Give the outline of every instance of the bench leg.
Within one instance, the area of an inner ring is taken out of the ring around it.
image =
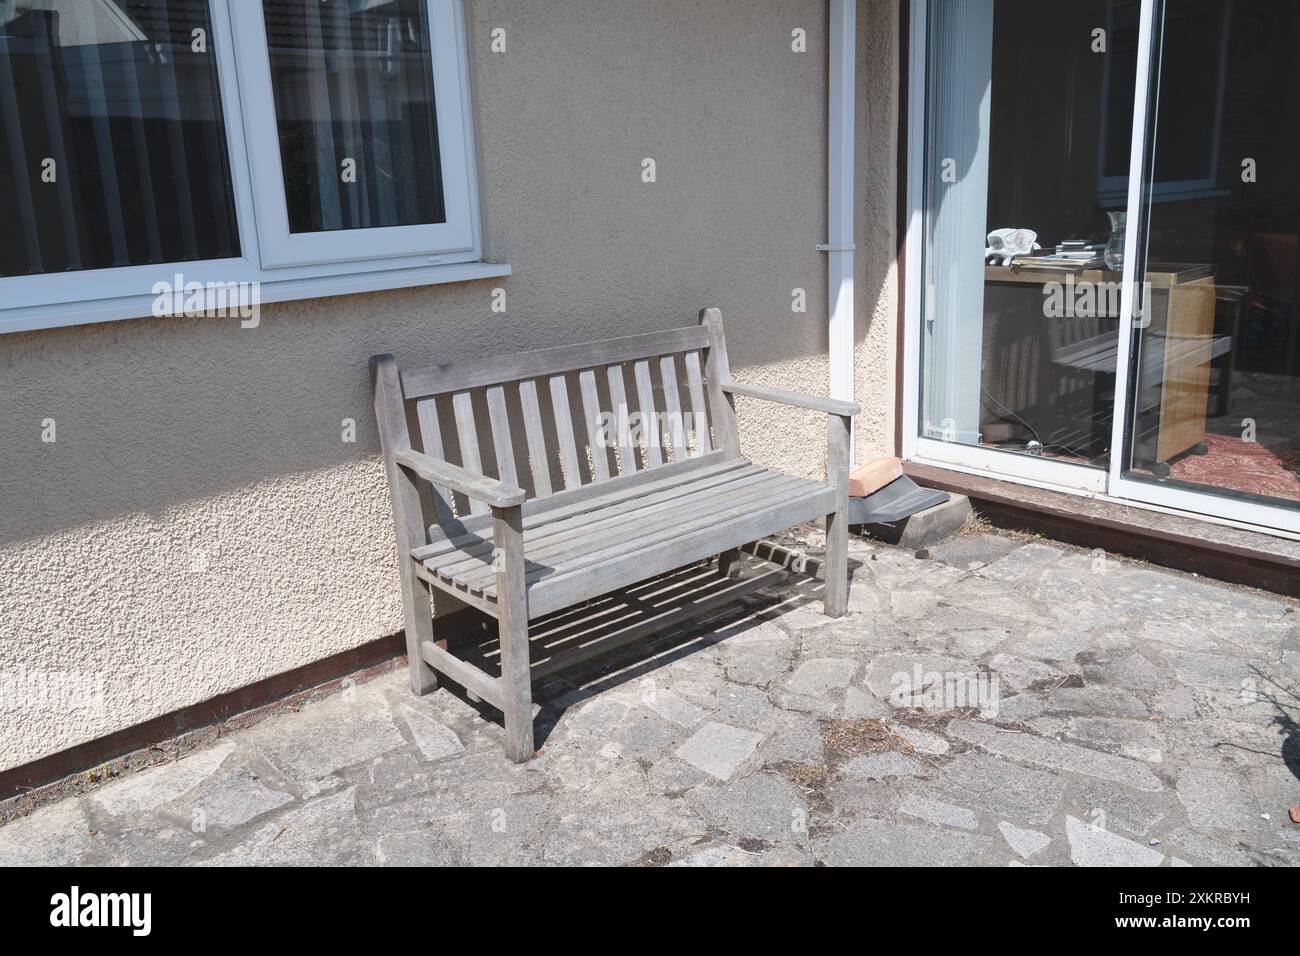
[[[720,554],[718,561],[720,577],[727,578],[737,577],[739,571],[741,552],[739,549],[731,549]]]
[[[426,583],[411,575],[404,583],[404,596],[404,627],[411,689],[416,696],[422,696],[438,689],[438,673],[423,659],[422,646],[424,642],[434,640],[431,593]]]
[[[847,546],[848,540],[848,521],[846,512],[837,512],[826,516],[826,549],[824,607],[824,615],[834,618],[843,617],[848,611],[848,587],[849,583]]]
[[[500,680],[502,691],[507,757],[515,763],[524,763],[535,754],[534,744],[530,660],[525,572],[522,538],[522,507],[498,510],[495,522],[495,541],[500,550],[497,573],[499,604],[499,637],[502,673]]]

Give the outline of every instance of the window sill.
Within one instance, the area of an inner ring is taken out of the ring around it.
[[[266,304],[481,280],[511,276],[512,266],[502,263],[470,262],[403,269],[277,280],[260,281],[260,304]],[[0,334],[67,327],[95,323],[152,317],[155,295],[135,295],[68,303],[0,310]]]

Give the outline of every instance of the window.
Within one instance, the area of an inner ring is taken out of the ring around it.
[[[0,0],[0,171],[15,188],[1,191],[0,332],[156,314],[154,288],[181,275],[187,284],[257,283],[261,302],[510,274],[508,267],[481,263],[461,0]]]
[[[0,277],[237,257],[239,244],[215,64],[211,56],[195,50],[194,37],[211,35],[206,4],[140,0],[122,5],[70,1],[16,3],[0,38],[0,114],[6,147],[0,151],[0,176],[16,188],[0,191],[0,218],[14,226],[0,231]]]

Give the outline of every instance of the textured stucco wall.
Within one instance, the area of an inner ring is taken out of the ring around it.
[[[0,337],[0,670],[11,680],[72,672],[103,684],[102,708],[81,698],[0,700],[0,769],[8,768],[401,630],[395,551],[369,396],[366,359],[377,351],[394,351],[404,366],[688,324],[702,305],[722,307],[734,368],[743,380],[817,392],[826,391],[825,261],[813,246],[825,240],[826,0],[473,0],[470,23],[489,256],[513,264],[513,278],[264,307],[260,328],[243,331],[233,319],[148,319]],[[862,3],[860,205],[892,228],[892,16],[889,3]],[[889,260],[893,250],[865,224],[858,306],[865,453],[891,445],[892,374]],[[824,424],[814,416],[743,402],[744,440],[751,456],[797,473],[819,474],[824,465]],[[507,29],[509,53],[490,54],[485,41],[495,26]],[[509,312],[493,314],[490,293],[498,283],[508,291]],[[808,289],[808,314],[790,313],[794,287]],[[791,53],[790,32],[808,30],[809,53]],[[640,182],[641,159],[657,160],[658,183]],[[56,419],[57,442],[41,443],[40,422]],[[357,443],[341,442],[341,421],[358,422]]]

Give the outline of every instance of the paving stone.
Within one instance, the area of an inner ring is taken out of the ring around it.
[[[1015,642],[1014,652],[1019,655],[1046,661],[1073,661],[1076,656],[1089,648],[1094,640],[1092,636],[1086,633],[1067,630],[1041,629],[1032,630],[1025,638]]]
[[[1065,550],[1056,546],[1039,543],[1029,543],[1015,549],[977,572],[980,577],[1004,583],[1015,583],[1036,577],[1043,569],[1066,554]]]
[[[1066,807],[1091,823],[1104,821],[1104,828],[1134,837],[1144,837],[1158,833],[1161,826],[1181,816],[1181,808],[1175,795],[1168,791],[1153,793],[1133,790],[1105,780],[1081,779],[1071,790],[1067,797]]]
[[[729,780],[739,766],[751,756],[763,740],[762,735],[743,729],[711,721],[703,726],[683,745],[676,751],[676,756],[690,764],[723,781]]]
[[[1236,831],[1249,831],[1257,829],[1261,821],[1253,807],[1248,788],[1242,776],[1233,772],[1208,768],[1190,767],[1179,771],[1176,787],[1177,797],[1187,811],[1188,819],[1192,826],[1202,829]]]
[[[1191,652],[1165,650],[1160,653],[1181,683],[1240,691],[1245,683],[1264,684],[1271,670],[1265,661]]]
[[[941,736],[931,732],[895,722],[890,725],[890,729],[909,741],[919,753],[929,755],[940,756],[945,754],[951,749],[951,744]]]
[[[1162,739],[1157,725],[1148,721],[1098,717],[1077,717],[1069,720],[1067,736],[1087,745],[1135,759],[1159,764],[1163,759]]]
[[[644,694],[641,699],[644,705],[665,719],[684,728],[693,727],[708,716],[708,711],[691,703],[672,690],[664,689],[657,689],[652,693]]]
[[[715,690],[714,706],[720,719],[726,722],[751,728],[760,728],[779,723],[781,716],[780,712],[770,701],[766,693],[754,687],[730,684],[724,684]]]
[[[1164,855],[1149,847],[1084,822],[1072,816],[1066,816],[1066,833],[1069,843],[1073,862],[1080,866],[1159,866],[1164,860]]]
[[[147,768],[108,784],[88,797],[90,804],[95,808],[112,816],[138,814],[156,810],[179,798],[216,773],[235,748],[234,742],[224,741],[213,746],[203,747],[176,761]]]
[[[1156,665],[1139,653],[1132,653],[1118,659],[1086,663],[1083,667],[1083,675],[1087,683],[1102,683],[1130,691],[1154,689],[1166,685],[1168,681]]]
[[[742,838],[759,839],[771,842],[805,842],[807,826],[807,808],[804,800],[787,779],[773,772],[759,772],[734,781],[725,787],[696,787],[685,796],[690,807],[710,825],[728,834],[734,839]]]
[[[606,803],[585,805],[574,808],[559,806],[552,808],[546,820],[542,860],[549,865],[572,866],[614,862],[626,865],[637,862],[659,847],[702,838],[706,831],[697,816],[681,800],[644,798],[610,805]],[[521,841],[517,853],[527,858],[532,855],[531,847]]]
[[[879,718],[887,716],[890,712],[890,707],[873,695],[862,689],[855,686],[846,687],[843,708],[843,716],[850,719],[859,718]]]
[[[1070,713],[1085,716],[1135,717],[1148,717],[1149,709],[1141,699],[1124,689],[1104,685],[1079,687],[1062,686],[1043,695],[1043,711],[1055,713]]]
[[[906,706],[915,695],[924,695],[925,689],[933,684],[932,676],[937,675],[940,683],[954,675],[970,675],[978,672],[978,667],[971,661],[925,652],[909,654],[886,654],[870,660],[865,672],[864,682],[872,693],[896,706]]]
[[[876,780],[897,777],[911,777],[924,775],[924,768],[920,762],[903,754],[891,751],[878,754],[869,754],[852,758],[839,767],[841,772],[847,776],[871,780]]]
[[[40,866],[70,866],[80,864],[95,848],[95,839],[91,836],[90,825],[77,798],[71,798],[41,808],[0,828],[0,868]]]
[[[840,658],[812,660],[801,663],[782,685],[783,689],[791,693],[809,696],[823,696],[847,687],[852,681],[858,663],[854,660]]]
[[[386,705],[363,687],[349,694],[342,694],[306,705],[295,717],[293,736],[286,736],[274,724],[265,721],[249,730],[247,741],[267,755],[274,765],[291,776],[304,780],[319,780],[346,768],[363,763],[405,745]]]
[[[821,855],[825,863],[834,866],[972,866],[987,865],[994,861],[999,846],[989,838],[868,819],[857,821],[829,838]]]
[[[751,852],[729,844],[714,844],[691,852],[668,863],[668,867],[738,867],[767,866],[809,866],[811,861],[799,851],[789,846],[779,846]]]
[[[316,866],[367,865],[377,861],[376,850],[362,841],[354,808],[355,790],[349,788],[339,793],[325,796],[282,812],[258,829],[252,836],[236,844],[229,849],[203,862],[212,866]]]
[[[1061,777],[1055,773],[1023,767],[1008,760],[976,752],[967,752],[952,758],[943,768],[939,796],[955,799],[998,816],[1041,826],[1052,820],[1063,799],[1066,787]]]
[[[183,804],[181,809],[184,814],[193,817],[195,813],[201,812],[205,826],[231,828],[239,826],[293,801],[294,797],[290,794],[267,786],[245,768],[224,776]]]
[[[409,707],[400,709],[401,716],[411,732],[416,745],[426,761],[435,761],[455,756],[464,752],[464,746],[460,739],[451,728],[427,715]]]
[[[1220,866],[1251,866],[1256,863],[1249,854],[1237,847],[1224,844],[1190,828],[1184,827],[1170,832],[1164,838],[1163,845],[1176,848],[1195,858],[1210,864]]]
[[[908,794],[899,805],[899,812],[921,819],[933,824],[969,830],[978,829],[978,820],[976,814],[968,809],[939,801]]]
[[[949,540],[930,547],[930,558],[960,569],[974,570],[997,560],[1018,547],[1017,543],[1012,539],[997,534],[961,534]]]
[[[999,830],[1012,848],[1022,859],[1027,859],[1044,849],[1051,843],[1051,837],[1047,835],[1034,830],[1017,827],[1006,821],[1001,821],[997,824]]]
[[[965,630],[951,634],[949,640],[954,651],[961,656],[971,658],[979,657],[995,649],[1009,638],[1010,632],[1004,628],[991,628],[987,629]]]
[[[988,669],[999,678],[999,683],[1014,691],[1021,691],[1034,686],[1044,686],[1065,679],[1070,672],[1070,668],[1059,668],[1042,662],[1008,654],[995,654],[987,662]]]
[[[1163,789],[1161,782],[1146,765],[1132,760],[1038,737],[1025,733],[1009,733],[987,724],[958,719],[949,725],[949,734],[993,753],[1038,766],[1106,779],[1141,790],[1156,791]]]

